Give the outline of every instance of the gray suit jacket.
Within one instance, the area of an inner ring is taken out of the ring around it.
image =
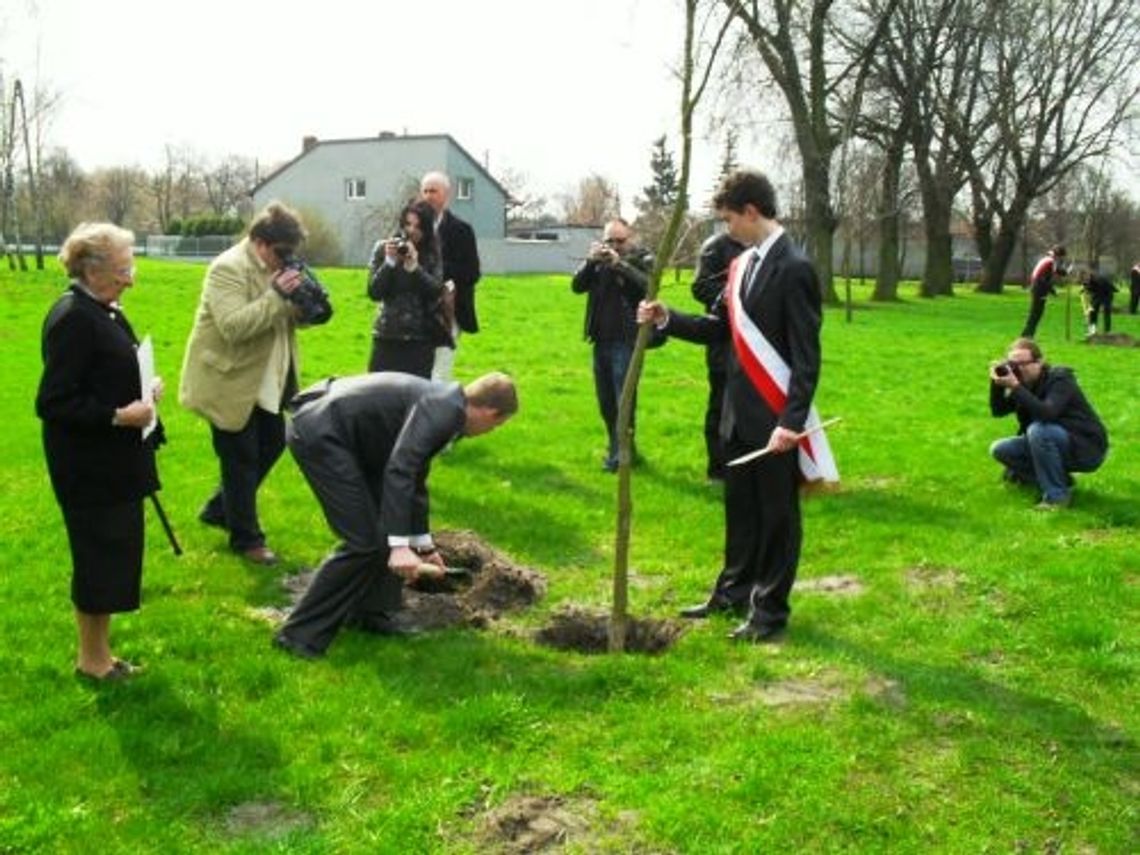
[[[459,383],[441,383],[398,372],[379,372],[322,381],[298,394],[289,405],[294,413],[292,431],[309,448],[325,446],[350,455],[365,477],[380,508],[380,529],[384,534],[402,536],[429,532],[427,480],[432,458],[460,433],[465,424],[466,400]]]

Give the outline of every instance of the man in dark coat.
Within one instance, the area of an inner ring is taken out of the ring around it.
[[[1098,316],[1103,312],[1103,332],[1111,333],[1113,300],[1117,287],[1109,277],[1097,271],[1082,270],[1080,277],[1084,299],[1082,301],[1085,305],[1085,315],[1088,336],[1094,335],[1097,331]]]
[[[444,566],[430,536],[427,479],[432,458],[459,436],[477,436],[500,426],[518,410],[514,383],[504,374],[487,374],[464,388],[456,383],[439,383],[397,372],[380,372],[325,381],[302,392],[289,405],[294,414],[288,429],[288,446],[318,499],[330,526],[342,541],[318,569],[311,585],[275,637],[275,645],[306,659],[322,655],[344,622],[378,634],[399,634],[405,629],[397,618],[402,603],[400,575],[412,579],[422,563]]]
[[[605,224],[602,242],[592,245],[589,255],[574,275],[571,286],[573,292],[587,294],[584,335],[593,344],[593,372],[598,406],[607,430],[608,448],[602,466],[608,472],[617,472],[619,440],[617,426],[620,397],[633,352],[637,333],[636,313],[638,304],[646,295],[653,259],[650,253],[635,244],[633,231],[625,220],[618,218]],[[635,423],[631,416],[631,431]]]
[[[837,481],[838,477],[821,432],[814,434],[821,442],[814,446],[801,432],[819,421],[811,405],[820,372],[821,287],[811,263],[792,243],[777,220],[776,192],[766,175],[741,170],[727,177],[712,201],[731,236],[751,249],[737,258],[723,299],[713,315],[697,316],[671,311],[659,302],[642,302],[637,320],[654,323],[668,335],[702,343],[732,339],[727,351],[725,396],[720,428],[730,460],[762,447],[768,452],[745,465],[727,466],[725,489],[726,531],[724,565],[707,602],[681,611],[684,617],[698,619],[719,612],[747,610],[747,620],[730,635],[736,641],[763,642],[779,637],[790,615],[789,598],[798,565],[802,536],[799,496],[799,477]]]
[[[991,447],[991,455],[1005,466],[1004,479],[1011,482],[1036,485],[1042,494],[1038,510],[1053,510],[1071,504],[1073,480],[1070,473],[1095,471],[1101,465],[1109,449],[1106,429],[1078,385],[1071,369],[1045,363],[1040,349],[1034,341],[1023,337],[1012,342],[1005,361],[990,366],[990,408],[994,418],[1015,413],[1019,423],[1018,435],[996,441]]]
[[[706,365],[709,390],[704,423],[704,432],[707,456],[707,477],[711,480],[724,480],[726,459],[720,435],[720,422],[723,402],[728,341],[714,341],[706,345]],[[746,248],[725,231],[709,238],[702,244],[691,288],[692,296],[705,306],[706,313],[713,314],[723,295],[731,262]]]
[[[442,277],[454,310],[454,322],[452,330],[453,347],[443,346],[436,348],[432,379],[438,381],[450,381],[461,332],[474,334],[479,331],[475,305],[475,287],[481,275],[477,244],[472,227],[450,210],[451,184],[447,174],[440,172],[428,172],[421,181],[421,196],[435,211],[435,231],[442,262]]]

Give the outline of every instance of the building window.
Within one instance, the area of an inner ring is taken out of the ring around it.
[[[350,178],[345,180],[345,195],[347,200],[355,200],[364,199],[366,194],[365,190],[366,186],[364,178]]]
[[[457,178],[456,198],[460,200],[469,200],[473,198],[474,182],[472,178]]]

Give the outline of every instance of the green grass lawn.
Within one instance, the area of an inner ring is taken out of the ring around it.
[[[269,570],[240,562],[195,516],[217,477],[206,424],[178,408],[174,391],[204,268],[144,260],[125,307],[137,331],[151,333],[169,394],[161,409],[171,443],[160,453],[164,503],[187,553],[175,559],[151,517],[142,611],[113,621],[116,652],[148,667],[138,681],[95,689],[73,677],[74,633],[66,539],[46,475],[33,403],[40,370],[39,325],[64,280],[60,273],[0,273],[0,460],[0,852],[486,852],[513,845],[488,818],[528,797],[549,798],[565,820],[568,852],[1134,852],[1140,850],[1140,714],[1138,624],[1140,488],[1140,351],[1065,341],[1063,301],[1050,303],[1039,335],[1049,361],[1071,365],[1109,428],[1112,450],[1101,472],[1080,477],[1074,507],[1051,515],[1031,511],[1036,496],[1001,485],[987,445],[1015,425],[989,417],[986,372],[1020,328],[1028,305],[1024,292],[923,301],[905,286],[901,303],[875,306],[858,285],[852,324],[837,307],[826,311],[819,411],[844,420],[830,435],[843,479],[841,491],[807,499],[801,582],[843,575],[862,587],[841,592],[796,590],[791,631],[782,646],[732,647],[727,618],[694,626],[663,656],[588,656],[540,648],[527,635],[569,603],[605,610],[610,592],[617,482],[599,470],[605,436],[593,397],[589,348],[580,338],[584,303],[560,276],[486,277],[479,287],[480,335],[464,337],[456,369],[461,380],[498,368],[518,378],[522,411],[501,431],[457,446],[436,462],[431,479],[434,528],[468,528],[549,579],[547,599],[490,631],[452,630],[399,641],[344,632],[321,662],[300,662],[270,648],[270,629],[251,609],[285,602],[279,576],[317,563],[334,540],[291,458],[283,458],[261,492],[262,521],[285,566]],[[635,472],[630,608],[635,616],[668,617],[706,595],[723,548],[720,492],[703,482],[704,353],[680,341],[649,353],[640,393],[638,445],[647,462]],[[360,372],[367,362],[372,311],[360,270],[326,270],[337,311],[330,325],[301,333],[303,380]],[[687,285],[668,278],[665,300],[691,309]],[[1117,316],[1117,329],[1140,337],[1140,317]]]

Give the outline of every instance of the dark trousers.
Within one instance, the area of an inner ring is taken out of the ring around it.
[[[706,357],[708,389],[708,395],[704,423],[704,434],[707,457],[707,477],[712,478],[723,478],[727,459],[720,433],[720,427],[726,378],[724,366],[724,345],[716,344],[708,346]]]
[[[389,371],[398,371],[429,379],[431,378],[436,348],[434,344],[428,341],[403,341],[374,338],[368,368],[369,372]]]
[[[285,449],[284,417],[279,413],[272,413],[255,406],[245,426],[236,432],[226,431],[211,425],[213,447],[221,467],[221,485],[200,512],[201,519],[217,524],[224,524],[230,534],[230,544],[233,549],[241,551],[264,545],[265,536],[259,524],[256,497],[259,486]]]
[[[1134,284],[1130,284],[1130,294],[1129,311],[1131,315],[1136,315],[1139,307],[1140,307],[1140,285]]]
[[[329,525],[342,540],[319,567],[310,586],[279,632],[292,641],[323,653],[346,621],[382,621],[394,615],[402,607],[402,581],[387,567],[388,551],[386,536],[378,527],[380,500],[378,493],[379,473],[366,473],[347,449],[305,436],[305,426],[303,422],[289,425],[289,448],[318,500]]]
[[[1103,332],[1111,332],[1112,322],[1112,300],[1110,296],[1109,298],[1093,298],[1087,317],[1087,322],[1095,327],[1098,317],[1098,311],[1103,310],[1104,325]]]
[[[616,466],[618,461],[618,443],[617,424],[619,404],[622,390],[633,352],[633,344],[625,341],[596,341],[593,350],[593,369],[596,394],[600,412],[606,427],[608,439],[607,465]],[[636,397],[631,415],[630,428],[633,432],[636,410]]]
[[[726,468],[725,489],[725,565],[716,582],[712,597],[717,602],[748,607],[748,620],[757,626],[778,627],[786,624],[790,613],[789,597],[795,580],[802,540],[797,452],[767,455],[747,464]],[[754,447],[732,440],[725,448],[732,458],[753,451]]]
[[[1031,294],[1031,302],[1029,314],[1024,327],[1021,333],[1021,337],[1034,338],[1037,327],[1043,315],[1045,308],[1047,296],[1043,295]]]

